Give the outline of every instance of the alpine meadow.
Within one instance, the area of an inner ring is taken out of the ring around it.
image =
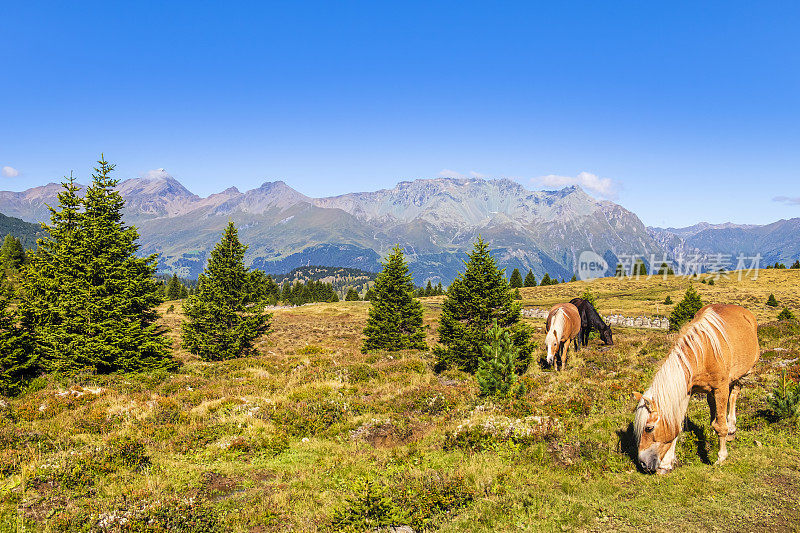
[[[18,2],[4,6],[0,144],[0,533],[533,532],[800,531],[800,226],[797,37],[800,4],[740,2],[692,5],[514,2],[501,4],[273,2],[193,3],[181,1],[153,4]]]

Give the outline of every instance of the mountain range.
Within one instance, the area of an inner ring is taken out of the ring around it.
[[[123,181],[117,186],[126,201],[125,222],[139,227],[142,254],[159,253],[159,270],[193,278],[201,272],[210,251],[229,219],[238,225],[241,240],[249,245],[246,263],[274,275],[307,265],[339,266],[377,272],[382,257],[396,244],[403,246],[416,283],[429,281],[448,283],[462,270],[465,254],[479,235],[488,243],[499,265],[507,269],[533,270],[539,279],[546,271],[552,277],[569,279],[575,271],[577,258],[583,250],[593,250],[613,266],[622,255],[674,254],[690,251],[737,253],[759,251],[770,261],[787,259],[800,254],[799,218],[763,226],[718,225],[701,224],[688,228],[647,228],[635,214],[612,202],[594,199],[577,186],[551,191],[532,191],[511,180],[435,178],[400,182],[394,188],[322,198],[310,198],[280,181],[264,183],[261,187],[243,192],[233,187],[204,198],[194,194],[163,170],[154,178],[136,178]],[[54,206],[60,185],[50,184],[20,192],[0,191],[0,213],[32,222],[49,220],[48,204]]]

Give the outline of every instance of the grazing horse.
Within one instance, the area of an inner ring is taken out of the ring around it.
[[[570,341],[574,341],[577,350],[578,337],[580,332],[581,324],[580,315],[577,308],[572,303],[557,304],[551,308],[547,320],[545,342],[547,346],[547,363],[553,365],[556,356],[560,356],[561,362],[561,370],[565,370]],[[555,361],[556,370],[558,370],[558,363]]]
[[[599,332],[601,340],[607,345],[613,345],[613,341],[611,328],[604,322],[602,318],[590,302],[581,298],[575,298],[570,302],[578,308],[581,319],[581,326],[580,345],[584,347],[588,345],[589,337],[591,330],[594,329]]]
[[[682,331],[667,358],[656,374],[650,387],[644,394],[633,393],[638,402],[634,423],[634,432],[638,448],[639,463],[646,472],[668,473],[674,466],[676,444],[687,410],[691,393],[705,391],[711,412],[712,426],[719,438],[720,450],[716,464],[723,462],[728,456],[726,441],[734,439],[736,430],[736,402],[741,386],[740,379],[748,373],[760,356],[756,320],[751,312],[737,305],[710,305],[701,309]]]

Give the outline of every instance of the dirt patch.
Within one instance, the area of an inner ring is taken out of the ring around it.
[[[238,483],[234,480],[216,472],[205,472],[201,479],[202,486],[201,493],[212,501],[218,501],[226,498],[236,493],[241,491]]]

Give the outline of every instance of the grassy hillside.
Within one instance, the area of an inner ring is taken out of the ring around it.
[[[800,271],[763,272],[758,281],[736,285],[723,282],[711,287],[695,282],[705,300],[745,303],[760,317],[763,355],[739,400],[739,432],[724,466],[712,466],[718,451],[704,398],[691,401],[687,428],[678,447],[679,468],[665,477],[640,474],[631,460],[632,391],[645,389],[674,338],[665,332],[618,328],[613,348],[594,344],[574,357],[563,374],[533,366],[523,378],[529,391],[523,399],[497,404],[480,398],[473,378],[458,372],[434,375],[429,352],[361,354],[358,349],[369,303],[317,304],[275,312],[275,331],[259,344],[260,356],[221,363],[201,363],[177,347],[180,302],[163,304],[164,319],[184,365],[175,373],[97,377],[61,382],[53,377],[0,410],[0,531],[24,525],[32,530],[161,530],[181,524],[185,531],[335,531],[372,503],[373,516],[400,516],[417,531],[590,531],[759,530],[792,531],[800,527],[797,493],[800,488],[800,438],[796,427],[772,421],[765,401],[782,367],[799,376],[800,325],[768,323],[778,311],[759,308],[772,291],[780,301],[791,301]],[[653,314],[653,305],[669,294],[677,301],[687,281],[653,279],[636,281],[602,280],[590,283],[602,312]],[[522,290],[526,304],[542,306],[580,294],[585,283]],[[433,344],[440,299],[425,299],[425,323]],[[541,320],[536,320],[536,342],[542,347]]]
[[[25,248],[35,248],[37,239],[42,236],[39,224],[34,224],[26,222],[18,218],[10,217],[0,213],[0,243],[8,233],[20,240]]]

